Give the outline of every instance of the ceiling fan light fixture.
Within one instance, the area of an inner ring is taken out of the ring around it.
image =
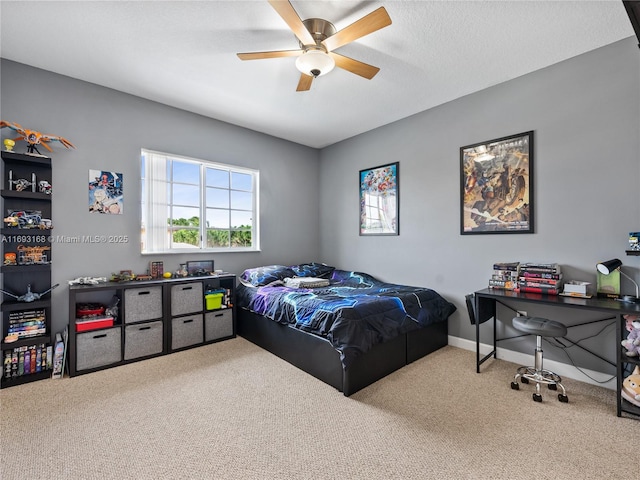
[[[328,73],[335,67],[335,60],[324,51],[316,49],[310,49],[296,59],[296,67],[301,73],[315,77],[319,77]]]

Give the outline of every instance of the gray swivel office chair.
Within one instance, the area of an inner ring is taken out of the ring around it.
[[[563,392],[558,394],[558,400],[567,404],[568,398],[560,376],[553,372],[543,369],[543,360],[542,337],[562,337],[566,335],[567,331],[567,327],[562,323],[544,318],[520,316],[513,318],[512,324],[515,329],[524,333],[535,335],[537,344],[535,352],[534,367],[519,367],[511,384],[511,388],[515,390],[519,390],[519,385],[518,380],[525,385],[531,382],[536,382],[536,391],[533,395],[533,400],[537,402],[542,402],[541,388],[541,384],[546,384],[550,390],[556,390],[559,386]]]

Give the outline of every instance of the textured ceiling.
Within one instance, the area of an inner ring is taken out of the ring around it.
[[[320,148],[635,34],[621,1],[339,1],[291,1],[301,19],[317,17],[331,21],[339,30],[382,5],[387,9],[393,24],[336,50],[336,52],[381,68],[380,72],[370,81],[338,68],[313,82],[310,92],[295,92],[299,76],[293,57],[250,61],[239,61],[236,52],[296,49],[299,44],[283,20],[265,0],[245,1],[0,1],[1,57],[112,88],[305,145]]]

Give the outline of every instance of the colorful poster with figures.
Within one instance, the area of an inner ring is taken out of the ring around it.
[[[398,202],[399,194],[398,186],[399,162],[359,171],[360,193],[360,235],[399,235],[399,206]]]
[[[533,131],[467,146],[460,149],[461,165],[461,234],[529,233],[533,233]]]
[[[96,170],[89,170],[89,213],[114,214],[123,214],[123,177],[121,173]]]

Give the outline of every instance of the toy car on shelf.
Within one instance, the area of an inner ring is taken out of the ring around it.
[[[12,211],[10,210],[7,217],[3,220],[7,227],[23,229],[29,229],[33,228],[48,229],[52,228],[52,223],[50,219],[42,218],[42,213],[37,210],[28,210]]]

